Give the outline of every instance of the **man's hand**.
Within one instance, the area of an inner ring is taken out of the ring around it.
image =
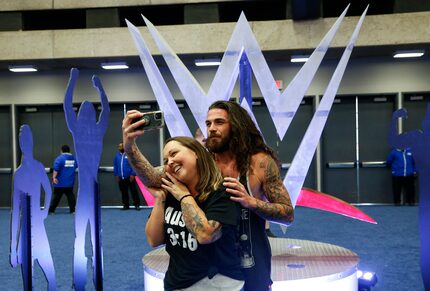
[[[226,191],[232,195],[230,199],[241,204],[243,207],[251,209],[255,209],[256,207],[256,198],[252,197],[247,191],[240,181],[234,178],[230,177],[226,177],[225,176],[223,185],[227,188]]]
[[[58,179],[55,177],[53,177],[53,184],[58,184]]]

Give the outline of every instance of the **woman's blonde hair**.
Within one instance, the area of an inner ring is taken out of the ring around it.
[[[206,200],[210,194],[219,188],[222,183],[224,179],[213,158],[211,154],[196,140],[192,138],[183,136],[179,136],[177,137],[173,137],[166,140],[166,144],[171,141],[175,141],[180,143],[183,146],[189,149],[195,153],[197,157],[197,171],[199,174],[199,180],[196,187],[196,191],[200,194],[196,198],[198,202],[202,202]]]

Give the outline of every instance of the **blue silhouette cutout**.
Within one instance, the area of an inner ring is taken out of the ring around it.
[[[72,103],[74,87],[79,74],[78,70],[74,68],[71,71],[70,78],[64,101],[64,110],[67,124],[69,129],[73,136],[76,155],[79,167],[78,173],[79,183],[75,216],[75,236],[73,273],[75,290],[85,290],[87,274],[87,259],[85,255],[85,236],[88,223],[90,228],[92,248],[93,280],[95,286],[97,290],[102,290],[102,257],[100,237],[101,233],[100,224],[98,182],[98,170],[103,143],[103,138],[108,126],[108,119],[110,110],[108,100],[98,76],[93,76],[92,81],[93,85],[98,91],[101,100],[102,110],[99,117],[99,121],[96,120],[96,112],[92,103],[88,101],[84,101],[81,106],[77,117],[74,111]]]
[[[46,173],[43,164],[33,158],[33,142],[32,131],[28,125],[22,125],[20,129],[19,142],[22,154],[22,159],[21,164],[16,171],[14,175],[13,187],[11,227],[11,246],[10,263],[14,268],[19,264],[21,264],[24,286],[24,290],[32,290],[33,286],[33,280],[34,260],[37,260],[44,274],[48,284],[48,290],[56,290],[56,285],[55,272],[48,239],[45,229],[44,222],[48,214],[49,204],[51,200],[52,191],[49,179]],[[41,199],[41,185],[45,193],[44,204],[44,209],[40,209]]]
[[[423,130],[415,130],[397,135],[397,118],[407,118],[407,113],[406,109],[399,109],[393,113],[391,124],[391,131],[389,137],[389,143],[394,147],[402,149],[410,147],[415,158],[416,165],[419,175],[419,219],[420,241],[420,262],[421,272],[425,290],[430,290],[430,180],[427,178],[430,177],[430,156],[429,152],[430,146],[430,105],[428,103],[426,115],[423,122]]]

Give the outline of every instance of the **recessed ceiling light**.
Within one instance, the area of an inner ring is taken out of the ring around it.
[[[396,51],[393,56],[395,58],[407,58],[420,57],[424,55],[424,50],[407,50],[403,51]]]
[[[220,59],[196,59],[195,61],[195,65],[198,66],[219,66],[221,63]]]
[[[38,69],[31,65],[18,65],[16,66],[10,66],[8,67],[10,71],[15,72],[36,72],[37,70]]]
[[[102,63],[101,66],[103,69],[110,70],[115,70],[128,69],[129,67],[126,62],[112,62],[110,63]]]
[[[291,55],[291,60],[289,60],[293,63],[301,63],[306,62],[309,58],[309,56],[307,55],[293,55],[292,57]]]

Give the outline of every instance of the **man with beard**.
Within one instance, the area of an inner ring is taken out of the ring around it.
[[[244,290],[249,291],[269,290],[272,283],[270,278],[271,268],[271,249],[265,231],[265,219],[288,226],[294,219],[294,212],[289,195],[281,179],[277,161],[273,151],[265,143],[259,131],[247,112],[237,102],[225,101],[217,101],[209,107],[206,123],[208,136],[205,147],[213,154],[215,160],[225,179],[224,185],[227,187],[227,191],[232,194],[231,199],[241,204],[242,210],[240,229],[240,254],[245,277],[245,283]],[[142,135],[144,131],[135,131],[134,129],[144,124],[144,120],[131,124],[132,119],[139,117],[143,114],[136,111],[129,111],[123,121],[123,137],[125,151],[138,176],[142,178],[148,187],[160,187],[163,170],[159,168],[154,168],[137,148],[135,141],[136,137]]]

